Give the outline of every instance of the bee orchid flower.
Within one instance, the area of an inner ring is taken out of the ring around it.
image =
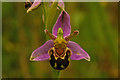
[[[27,13],[28,13],[33,10],[37,8],[41,5],[42,1],[43,0],[28,0],[28,2],[25,2],[25,8],[28,8]],[[64,2],[62,0],[58,0],[58,7],[59,7],[64,10]],[[55,3],[55,0],[51,0],[50,4],[49,2],[50,6],[51,6],[54,1]]]
[[[40,61],[49,59],[50,64],[54,69],[61,70],[65,69],[69,64],[69,60],[71,59],[74,60],[78,60],[85,59],[89,61],[90,61],[90,57],[87,52],[80,47],[79,44],[78,44],[74,42],[69,40],[72,38],[76,35],[78,35],[79,31],[77,30],[76,30],[71,34],[70,35],[71,31],[70,18],[69,14],[65,11],[62,11],[59,16],[53,28],[52,33],[52,34],[46,29],[45,28],[45,33],[52,39],[50,40],[49,40],[44,44],[38,48],[34,51],[33,52],[30,58],[30,60],[36,61]]]

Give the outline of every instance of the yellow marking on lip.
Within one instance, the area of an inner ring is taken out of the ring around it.
[[[57,64],[56,61],[54,66],[56,69],[57,65]]]
[[[61,68],[65,68],[62,64],[61,67]]]
[[[55,59],[56,60],[57,60],[59,56],[55,53],[53,54]]]
[[[61,59],[65,59],[65,57],[60,57]]]

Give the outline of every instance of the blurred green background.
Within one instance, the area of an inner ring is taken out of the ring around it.
[[[65,8],[68,13],[69,13],[71,21],[72,32],[75,30],[79,30],[79,35],[75,37],[71,40],[77,42],[91,57],[91,61],[89,62],[85,60],[71,60],[70,64],[67,69],[63,70],[61,74],[62,79],[63,78],[114,78],[118,77],[118,3],[105,3],[101,2],[95,3],[87,3],[79,2],[75,3],[71,2],[66,2],[65,4]],[[25,9],[24,7],[24,3],[19,3],[11,2],[7,3],[6,2],[2,3],[2,56],[2,74],[3,78],[51,78],[53,69],[50,65],[48,60],[39,62],[33,62],[29,60],[31,53],[37,48],[42,45],[46,42],[46,36],[44,32],[45,26],[44,28],[44,24],[42,20],[42,10],[41,6],[37,9],[27,14]],[[57,12],[52,15],[55,18],[52,20],[48,20],[50,21],[52,26],[53,26],[60,12],[58,9]]]

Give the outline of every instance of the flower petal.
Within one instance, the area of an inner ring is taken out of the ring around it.
[[[56,37],[57,35],[58,28],[62,28],[63,30],[63,37],[70,35],[71,29],[70,21],[70,17],[68,13],[66,11],[62,11],[57,20],[53,28],[52,32]]]
[[[50,57],[48,53],[44,53],[46,54],[43,54],[40,56],[32,60],[35,61],[41,61],[49,59],[49,57]]]
[[[84,57],[82,57],[82,56],[77,54],[73,52],[72,53],[72,54],[70,58],[73,60],[77,60],[84,59]]]
[[[60,6],[64,11],[64,4],[63,0],[59,0],[58,2],[58,6]]]
[[[40,5],[41,1],[42,0],[34,0],[33,4],[31,6],[27,11],[27,13],[33,10],[34,9],[35,9]]]
[[[48,41],[44,44],[38,48],[34,51],[33,52],[31,56],[30,60],[36,61],[40,61],[44,60],[49,59],[49,57],[48,50],[52,48],[54,46],[54,42],[51,40]]]
[[[58,0],[58,1],[58,5],[63,11],[64,9],[64,4],[63,0]],[[53,0],[51,0],[51,2],[49,2],[49,6],[50,6],[54,3],[53,2],[57,2],[57,1]],[[59,9],[58,7],[56,8]]]
[[[82,49],[78,44],[72,41],[70,41],[67,43],[67,47],[71,49],[72,53],[71,57],[69,57],[73,60],[76,60],[85,59],[89,61],[90,61],[90,57],[87,52]]]

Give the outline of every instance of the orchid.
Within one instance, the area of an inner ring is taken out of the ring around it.
[[[27,3],[26,1],[25,8],[28,8],[27,13],[28,13],[33,10],[37,8],[41,5],[42,1],[43,0],[35,0],[31,1],[29,0]],[[64,2],[62,0],[58,0],[58,7],[64,10]],[[51,6],[54,1],[55,3],[55,0],[50,0],[52,1],[48,4]]]
[[[30,58],[30,60],[35,61],[41,61],[49,59],[51,65],[54,69],[61,70],[66,68],[69,64],[69,59],[76,60],[86,59],[86,60],[90,61],[90,57],[87,52],[82,49],[79,45],[79,44],[76,43],[72,41],[69,40],[72,38],[74,37],[72,36],[78,35],[79,31],[77,30],[76,30],[71,34],[70,35],[71,31],[70,18],[69,14],[65,11],[62,11],[59,16],[53,28],[52,33],[52,34],[46,29],[45,28],[45,33],[52,39],[50,40],[49,40],[44,44],[38,48],[34,51],[33,52]]]

